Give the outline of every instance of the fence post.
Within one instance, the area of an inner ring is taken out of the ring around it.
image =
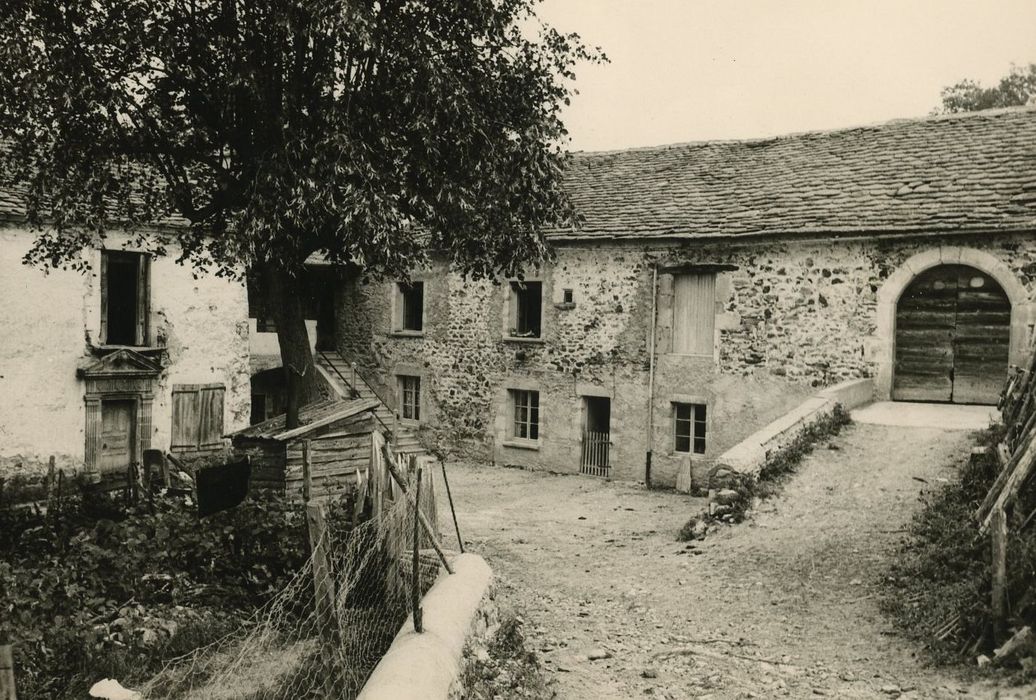
[[[449,504],[457,538],[460,553],[464,553],[464,544],[460,533],[451,492],[447,476],[446,469],[445,460],[439,459],[440,463]]]
[[[13,657],[13,648],[11,644],[0,644],[0,700],[17,700],[15,681]]]
[[[414,508],[413,542],[412,561],[412,592],[411,603],[413,620],[415,631],[419,633],[423,632],[422,612],[420,604],[421,585],[420,576],[420,519],[418,515],[420,511],[420,505],[422,474],[422,468],[418,466],[416,478]]]
[[[991,530],[992,564],[992,610],[994,643],[998,644],[1004,635],[1006,620],[1006,566],[1007,544],[1007,518],[1002,505],[994,508],[992,515]]]
[[[328,697],[334,697],[334,688],[336,684],[335,655],[339,642],[339,629],[336,610],[334,584],[332,577],[329,556],[329,547],[326,523],[326,504],[321,501],[314,501],[306,505],[308,527],[316,604],[316,619],[321,640],[321,650],[325,668],[324,679],[325,692]]]
[[[303,502],[308,504],[311,498],[312,492],[311,462],[310,451],[310,442],[308,439],[303,441],[302,446],[303,489]]]

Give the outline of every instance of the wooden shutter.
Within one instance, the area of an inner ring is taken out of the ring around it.
[[[136,334],[136,345],[141,346],[147,345],[148,337],[148,329],[150,285],[150,256],[146,254],[138,255],[137,275]]]
[[[99,342],[102,346],[107,343],[108,307],[108,256],[107,252],[102,250],[100,264],[100,294],[101,304]]]
[[[200,406],[199,429],[199,449],[210,449],[222,446],[223,429],[224,387],[220,385],[207,387],[199,390],[199,397],[198,401]]]
[[[715,274],[687,274],[675,276],[674,281],[673,353],[712,356],[714,351],[715,294]]]
[[[172,392],[172,422],[171,451],[189,451],[197,449],[199,442],[199,417],[198,394],[193,385],[174,385]]]
[[[172,426],[171,447],[172,451],[201,451],[219,448],[222,444],[225,387],[221,384],[184,385],[174,385],[172,393]]]

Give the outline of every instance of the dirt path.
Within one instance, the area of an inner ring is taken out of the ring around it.
[[[500,468],[454,465],[450,475],[463,533],[471,549],[484,554],[502,580],[502,594],[527,612],[530,643],[557,678],[559,698],[583,700],[650,696],[664,698],[874,697],[957,698],[975,693],[950,675],[923,667],[909,642],[897,637],[876,606],[877,581],[926,484],[950,477],[969,445],[967,433],[854,424],[807,458],[781,495],[767,501],[751,523],[725,529],[690,547],[675,541],[675,532],[704,501],[669,492],[648,492],[630,485]]]

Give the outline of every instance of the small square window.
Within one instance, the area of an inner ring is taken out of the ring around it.
[[[706,405],[700,404],[674,403],[674,427],[675,443],[674,448],[676,452],[702,454],[706,453]]]
[[[511,336],[523,338],[540,338],[542,330],[542,283],[530,281],[526,282],[515,281],[511,283],[511,296],[512,300],[511,313]]]
[[[574,291],[571,289],[563,289],[563,304],[574,304]]]
[[[396,325],[397,330],[416,332],[423,332],[424,288],[424,283],[420,281],[414,281],[408,284],[401,282],[397,284],[397,305],[398,321]]]
[[[513,423],[511,437],[519,439],[538,440],[539,436],[539,395],[538,391],[522,390],[510,390],[513,408]]]
[[[421,378],[416,376],[399,375],[400,410],[401,418],[405,420],[419,421],[421,418],[420,406],[421,402]]]

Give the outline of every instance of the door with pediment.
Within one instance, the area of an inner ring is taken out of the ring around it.
[[[98,454],[98,469],[102,475],[117,472],[124,472],[131,463],[137,462],[136,447],[137,401],[132,399],[106,399],[101,402],[101,430]]]

